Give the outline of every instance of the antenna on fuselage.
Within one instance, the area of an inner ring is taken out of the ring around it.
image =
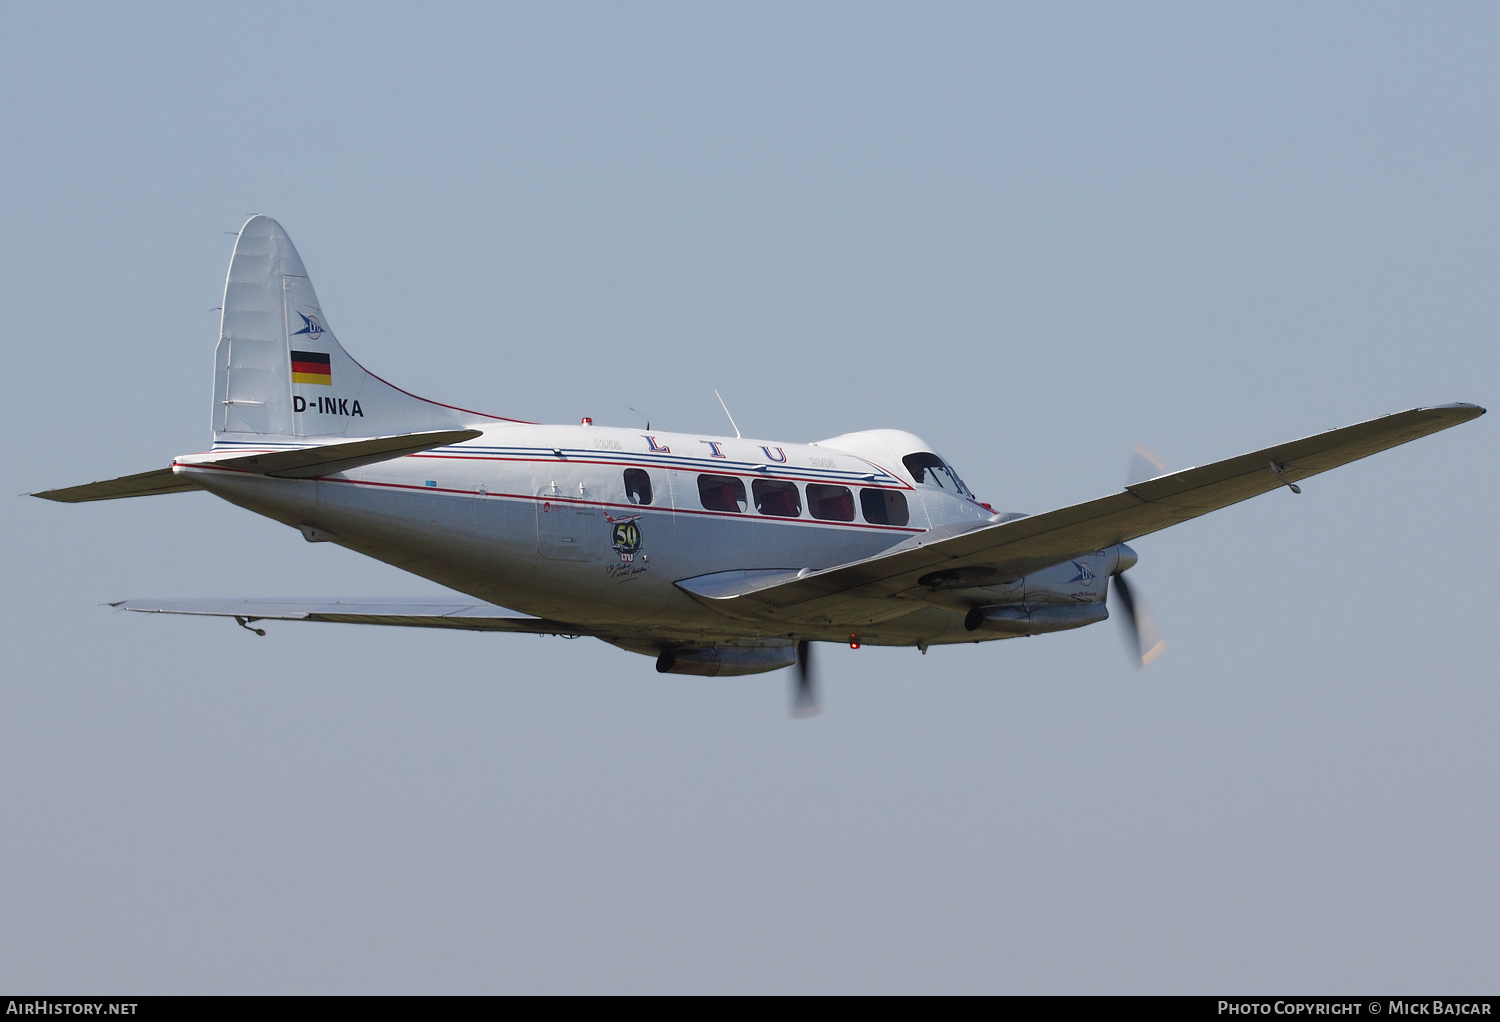
[[[731,423],[731,426],[735,429],[736,439],[741,438],[741,434],[737,426],[722,397],[715,388],[714,392]]]
[[[651,428],[649,417],[645,415],[631,406],[627,406],[627,409],[642,417],[646,421],[645,429],[649,432]]]

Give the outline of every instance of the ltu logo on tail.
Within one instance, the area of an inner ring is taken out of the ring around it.
[[[294,332],[293,336],[307,334],[313,341],[319,338],[325,329],[315,315],[311,316],[298,312],[299,317],[304,321],[304,328]]]

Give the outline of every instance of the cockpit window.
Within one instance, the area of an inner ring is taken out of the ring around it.
[[[972,498],[972,494],[953,469],[937,455],[929,452],[920,452],[907,455],[901,460],[918,484],[930,486],[958,495]]]

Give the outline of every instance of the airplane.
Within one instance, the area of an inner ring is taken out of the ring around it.
[[[659,672],[707,676],[745,676],[794,666],[793,715],[817,712],[811,643],[917,647],[1005,639],[1074,629],[1107,620],[1111,587],[1139,664],[1151,662],[1164,644],[1123,576],[1138,560],[1126,542],[1275,489],[1300,493],[1300,480],[1480,416],[1486,409],[1465,403],[1415,408],[1205,465],[1133,481],[1118,493],[1040,514],[999,513],[975,497],[952,466],[917,435],[894,429],[865,430],[805,443],[638,429],[531,423],[418,398],[368,372],[337,342],[295,246],[276,220],[256,214],[237,233],[224,293],[215,365],[210,450],[176,457],[167,468],[33,494],[53,501],[80,502],[200,490],[295,528],[307,542],[332,542],[441,584],[462,596],[397,600],[324,599],[126,600],[111,605],[127,611],[226,617],[263,636],[259,621],[334,622],[593,637],[654,659]]]

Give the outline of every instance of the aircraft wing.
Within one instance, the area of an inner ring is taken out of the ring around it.
[[[1160,530],[1482,415],[1486,410],[1468,403],[1405,411],[1206,465],[1168,474],[1128,486],[1123,492],[1042,514],[996,524],[981,523],[957,534],[936,529],[873,557],[809,573],[725,573],[684,580],[676,583],[703,603],[734,617],[792,622],[876,619],[890,616],[891,600],[921,601],[931,593],[932,574],[963,568],[992,569],[981,573],[991,584],[1012,580],[1044,567]],[[885,601],[883,615],[870,601]]]
[[[232,617],[247,623],[266,620],[326,622],[562,635],[597,635],[598,631],[547,619],[523,616],[498,606],[470,599],[438,598],[401,598],[377,600],[307,599],[237,599],[127,600],[109,604],[117,609],[145,613]]]

